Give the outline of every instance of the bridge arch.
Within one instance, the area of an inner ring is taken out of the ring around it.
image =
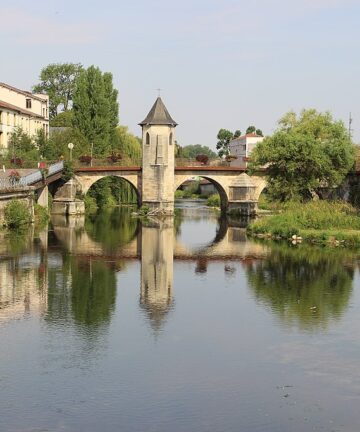
[[[98,181],[104,178],[109,178],[113,177],[125,180],[128,183],[133,187],[136,193],[137,197],[138,204],[140,203],[141,199],[140,191],[139,190],[138,179],[136,175],[132,174],[105,173],[98,175],[75,175],[75,179],[82,193],[86,195],[93,184],[94,184]]]
[[[205,179],[212,183],[219,194],[220,198],[220,205],[222,211],[226,211],[228,207],[229,198],[228,196],[227,189],[226,185],[221,184],[219,181],[211,176],[205,175],[199,175],[195,176]],[[185,182],[192,179],[195,175],[186,174],[181,175],[175,175],[175,183],[174,192]]]
[[[120,180],[124,180],[126,182],[131,185],[136,194],[137,198],[137,204],[140,205],[141,203],[141,195],[138,186],[138,178],[132,174],[120,174],[111,172],[113,173],[107,173],[103,175],[76,175],[75,179],[81,192],[86,195],[92,186],[99,181],[105,178],[116,178]]]

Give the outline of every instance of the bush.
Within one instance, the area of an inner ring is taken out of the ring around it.
[[[123,157],[119,154],[113,153],[111,155],[107,157],[108,162],[111,163],[115,163],[121,160],[122,158]]]
[[[90,164],[92,160],[92,157],[88,155],[81,155],[79,158],[79,160],[81,163]]]
[[[62,180],[65,182],[69,181],[70,179],[74,177],[74,170],[72,162],[64,161],[64,167],[62,176]]]
[[[48,222],[49,218],[49,214],[47,209],[43,207],[38,204],[35,204],[34,207],[34,212],[35,222],[39,225],[41,226],[46,224]]]
[[[207,206],[212,207],[220,207],[220,198],[219,194],[212,194],[214,195],[210,195],[207,200]]]
[[[209,159],[208,155],[204,154],[198,154],[196,157],[196,161],[197,161],[205,165],[207,165],[209,160]]]
[[[184,191],[179,189],[180,190],[176,190],[174,195],[175,197],[175,199],[180,199],[184,198]]]
[[[327,201],[312,201],[304,204],[296,202],[291,202],[283,205],[281,213],[275,215],[264,217],[255,221],[248,226],[248,232],[255,234],[268,234],[279,237],[288,238],[294,235],[299,235],[305,237],[309,234],[313,237],[319,238],[326,240],[331,237],[331,232],[360,230],[360,217],[358,211],[348,203],[336,201],[331,202]]]
[[[12,200],[6,205],[4,213],[5,224],[8,228],[15,229],[27,225],[31,223],[31,215],[25,203],[18,200]]]
[[[86,212],[91,214],[96,212],[98,208],[95,198],[87,194],[84,198],[85,208]]]

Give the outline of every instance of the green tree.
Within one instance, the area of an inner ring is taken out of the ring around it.
[[[118,92],[112,87],[112,75],[108,73],[103,74],[98,67],[92,66],[81,71],[77,80],[77,84],[73,99],[74,125],[85,137],[89,142],[94,144],[94,156],[103,156],[110,152],[111,140],[115,132],[115,128],[118,120],[118,105],[116,101]]]
[[[272,198],[283,201],[293,199],[306,199],[312,197],[319,187],[332,187],[339,184],[354,164],[354,147],[349,138],[347,130],[342,122],[334,120],[330,113],[320,113],[313,109],[302,111],[299,116],[292,112],[287,113],[279,122],[279,128],[272,137],[265,138],[263,142],[257,144],[251,155],[251,168],[255,169],[267,164],[267,173],[269,185],[268,190]]]
[[[246,130],[246,134],[249,134],[254,133],[259,136],[263,136],[263,134],[262,130],[257,128],[254,126],[248,126],[248,128]]]
[[[180,157],[187,158],[194,158],[198,155],[200,154],[204,154],[208,156],[210,158],[214,158],[216,157],[216,153],[208,147],[198,144],[194,144],[196,145],[188,145],[181,148],[181,150]]]
[[[9,143],[9,156],[13,158],[14,157],[20,158],[28,160],[37,160],[39,156],[37,149],[32,138],[20,127],[16,127],[10,136]]]
[[[77,63],[60,63],[56,64],[50,64],[41,70],[40,75],[40,84],[33,86],[33,91],[37,93],[46,93],[49,97],[49,116],[52,120],[57,114],[60,106],[64,112],[70,108],[70,104],[73,98],[77,77],[82,69],[82,65]]]
[[[233,133],[228,130],[224,129],[220,129],[217,135],[218,143],[217,141],[216,149],[218,150],[218,154],[220,157],[227,156],[229,153],[229,145],[230,141],[233,137]]]
[[[241,136],[241,131],[240,130],[236,130],[234,133],[233,138],[237,138]]]
[[[53,127],[72,127],[73,123],[73,112],[72,110],[69,110],[58,113],[55,117],[54,116],[50,122],[50,126]]]
[[[128,127],[119,125],[115,130],[112,138],[111,147],[111,152],[120,154],[122,158],[125,163],[134,164],[138,165],[141,161],[142,150],[141,141],[139,138],[128,132]]]

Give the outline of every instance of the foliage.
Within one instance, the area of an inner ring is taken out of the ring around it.
[[[126,180],[116,177],[106,177],[101,179],[92,185],[88,193],[88,195],[94,199],[98,207],[101,208],[113,207],[113,206],[121,204],[137,204],[137,195],[135,190],[133,186],[129,184]]]
[[[128,164],[140,164],[142,151],[141,140],[129,132],[127,126],[117,126],[114,132],[111,142],[111,153],[116,154],[121,156],[123,160],[128,160]]]
[[[113,163],[115,163],[121,160],[122,158],[120,154],[117,154],[113,152],[110,156],[107,157],[108,162]]]
[[[79,160],[81,163],[90,164],[92,160],[92,157],[89,155],[81,155],[79,158]]]
[[[86,213],[89,214],[95,213],[97,211],[98,207],[96,201],[96,199],[88,194],[87,194],[84,199]]]
[[[74,125],[84,136],[88,142],[94,144],[93,156],[97,157],[107,155],[111,147],[111,141],[115,134],[115,130],[118,120],[118,107],[117,98],[118,92],[113,88],[112,81],[112,75],[109,73],[102,73],[98,67],[91,66],[87,69],[83,69],[78,76],[76,88],[73,98]]]
[[[251,134],[253,133],[259,136],[263,136],[263,134],[262,130],[257,128],[254,126],[248,126],[248,128],[246,130],[246,134]]]
[[[41,226],[45,225],[49,220],[49,215],[48,210],[44,207],[40,206],[39,204],[35,204],[34,207],[34,213],[35,223]]]
[[[354,236],[355,233],[360,234],[360,216],[357,210],[349,204],[342,202],[318,201],[312,201],[305,204],[298,202],[292,202],[282,205],[282,211],[278,214],[264,217],[253,222],[248,227],[249,234],[269,234],[276,237],[289,238],[293,235],[299,235],[307,239],[310,235],[310,240],[318,239],[324,237],[323,240],[327,240],[336,234],[340,231],[349,232],[349,237]]]
[[[306,330],[316,330],[320,327],[325,328],[328,323],[340,318],[350,301],[352,290],[354,271],[351,267],[345,250],[335,249],[326,249],[314,246],[303,245],[296,247],[283,244],[272,244],[271,251],[263,260],[257,261],[246,266],[247,279],[257,301],[270,307],[273,313],[288,324],[297,325]]]
[[[207,206],[212,207],[220,207],[220,201],[221,203],[220,197],[221,196],[217,193],[210,195],[207,200]]]
[[[196,161],[197,161],[205,165],[207,165],[209,160],[209,157],[205,154],[200,154],[196,156]]]
[[[20,127],[16,127],[10,136],[9,143],[9,152],[12,156],[12,158],[32,160],[37,160],[38,156],[38,152],[34,143],[30,136]]]
[[[23,159],[16,157],[14,157],[10,159],[10,161],[11,163],[20,167],[23,165],[24,161]]]
[[[229,153],[229,145],[230,141],[233,137],[233,133],[228,130],[224,129],[220,129],[217,135],[218,143],[217,141],[216,149],[218,150],[218,154],[220,157],[227,156]]]
[[[11,200],[6,206],[4,212],[4,216],[5,224],[8,228],[12,229],[16,229],[31,223],[31,215],[25,203],[21,201],[17,200]]]
[[[233,138],[237,138],[241,136],[241,130],[236,130],[233,135]]]
[[[176,190],[174,195],[175,199],[183,199],[184,197],[184,191],[179,189],[177,190]]]
[[[74,146],[72,152],[73,158],[77,158],[83,154],[88,154],[92,151],[89,143],[82,133],[78,130],[74,128],[70,128],[60,131],[55,131],[51,134],[51,138],[49,143],[52,153],[56,155],[56,157],[62,157],[69,158],[69,153],[68,144],[73,142]]]
[[[72,163],[68,161],[64,161],[64,167],[62,175],[62,180],[65,182],[69,181],[70,179],[74,177],[74,170],[73,165]]]
[[[38,84],[33,87],[33,91],[39,93],[46,93],[49,97],[49,118],[52,119],[56,117],[59,107],[62,107],[63,111],[67,111],[73,98],[77,78],[82,68],[82,64],[66,63],[59,63],[57,64],[50,64],[41,70],[40,75],[40,84]]]
[[[50,120],[50,126],[53,127],[72,127],[74,115],[72,110],[68,109],[69,110],[65,111],[59,113],[54,117]]]
[[[279,122],[279,128],[272,137],[265,138],[263,142],[257,144],[252,153],[250,168],[255,169],[267,164],[267,172],[269,185],[268,189],[271,196],[281,201],[297,199],[303,200],[312,197],[317,188],[324,186],[331,187],[339,184],[354,164],[354,149],[349,138],[347,130],[342,122],[333,120],[331,113],[320,113],[315,110],[311,109],[302,111],[298,118],[294,112],[287,113]]]
[[[198,144],[194,144],[196,145],[188,145],[181,148],[178,155],[179,157],[188,158],[194,158],[198,155],[200,154],[204,154],[208,156],[210,158],[214,158],[216,157],[216,153],[209,148],[209,147]]]

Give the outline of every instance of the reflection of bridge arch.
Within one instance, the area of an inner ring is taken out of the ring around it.
[[[216,180],[214,177],[206,175],[207,176],[199,175],[195,176],[200,178],[205,179],[212,183],[219,194],[220,196],[221,205],[221,209],[225,211],[228,207],[228,203],[229,199],[228,194],[226,191],[227,187],[221,183],[221,179],[217,178]],[[194,175],[185,174],[183,175],[176,175],[175,179],[175,183],[174,192],[185,182],[192,179]]]

